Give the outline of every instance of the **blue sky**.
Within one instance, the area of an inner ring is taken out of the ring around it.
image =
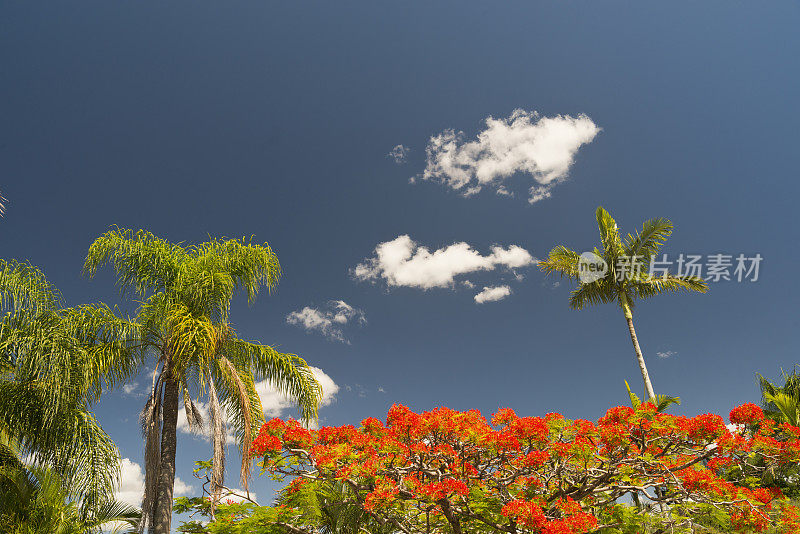
[[[300,354],[339,389],[321,413],[323,424],[355,423],[368,416],[380,417],[396,401],[421,411],[441,405],[490,413],[505,405],[528,415],[559,411],[570,417],[594,418],[626,400],[623,380],[641,383],[622,313],[610,305],[575,313],[566,306],[570,287],[544,278],[531,262],[562,242],[582,252],[598,242],[593,210],[603,204],[627,233],[650,217],[669,217],[676,226],[665,253],[762,255],[758,282],[715,282],[707,295],[666,296],[638,306],[635,319],[655,389],[684,399],[676,413],[727,412],[733,405],[757,399],[756,371],[773,377],[796,361],[798,233],[796,217],[800,75],[795,57],[800,45],[800,6],[795,2],[503,2],[325,2],[55,3],[46,7],[11,0],[0,5],[0,110],[0,188],[9,201],[0,229],[3,257],[29,260],[42,268],[72,304],[95,301],[119,302],[110,271],[90,281],[79,274],[88,245],[111,225],[148,230],[174,241],[199,242],[211,236],[252,236],[273,246],[286,272],[277,291],[249,306],[238,300],[231,317],[240,334]],[[141,463],[141,442],[136,422],[145,376],[134,386],[109,394],[95,407],[99,418],[130,462]],[[178,476],[190,485],[192,462],[211,455],[206,441],[181,434]],[[510,293],[497,301],[475,302],[483,288],[506,287]],[[376,246],[415,258],[377,261]],[[504,169],[486,169],[486,158],[502,148]],[[271,486],[257,478],[252,488],[267,503]],[[530,204],[530,187],[544,187],[549,197]],[[399,144],[409,149],[400,164],[387,154]],[[466,197],[482,175],[495,181]],[[135,469],[130,463],[128,487],[135,488]],[[457,157],[456,168],[441,164]]]

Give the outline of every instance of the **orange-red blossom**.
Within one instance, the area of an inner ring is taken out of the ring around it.
[[[671,510],[667,520],[683,526],[703,504],[725,512],[737,531],[762,531],[775,524],[784,532],[800,532],[800,512],[787,505],[777,488],[750,489],[720,476],[734,466],[778,470],[800,463],[800,429],[767,421],[759,407],[749,403],[730,411],[730,428],[720,416],[707,414],[689,418],[660,413],[647,402],[636,409],[625,407],[610,408],[598,421],[568,420],[556,413],[540,417],[518,417],[512,409],[500,409],[489,422],[476,410],[462,412],[441,408],[418,414],[401,405],[393,405],[384,422],[370,417],[359,426],[324,427],[315,431],[302,428],[298,422],[274,419],[264,424],[249,453],[263,459],[263,469],[285,476],[301,476],[307,481],[341,481],[352,489],[363,509],[381,523],[388,521],[412,532],[426,532],[432,522],[451,532],[470,532],[471,525],[508,532],[547,534],[580,534],[595,531],[627,494],[661,502]],[[754,453],[761,459],[757,468],[752,461]]]

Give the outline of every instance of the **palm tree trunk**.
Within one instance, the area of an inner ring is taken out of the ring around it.
[[[161,439],[161,459],[158,480],[158,487],[155,506],[153,527],[149,530],[151,534],[170,534],[175,472],[176,468],[176,435],[178,411],[178,382],[172,375],[171,365],[170,364],[164,386],[163,409],[163,422]]]
[[[645,386],[646,392],[649,398],[655,398],[655,394],[646,366],[642,352],[636,334],[632,318],[632,312],[628,306],[623,306],[623,311],[625,315],[634,349],[636,353],[637,359]]]

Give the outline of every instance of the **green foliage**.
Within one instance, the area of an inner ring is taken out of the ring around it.
[[[646,402],[650,403],[656,406],[657,411],[660,413],[666,411],[671,404],[680,405],[680,397],[675,397],[659,394],[653,398],[649,398]],[[633,393],[627,381],[625,381],[627,392],[630,398],[631,404],[634,409],[638,408],[643,403],[635,393]]]
[[[233,494],[228,488],[223,488],[218,505],[212,506],[212,494],[207,490],[213,469],[212,463],[207,461],[197,461],[194,476],[203,482],[203,497],[184,497],[175,499],[174,512],[191,514],[192,520],[185,522],[178,528],[179,532],[195,534],[243,534],[248,533],[269,534],[276,533],[350,534],[393,534],[396,530],[393,525],[380,525],[364,510],[355,492],[343,482],[334,480],[322,482],[299,479],[282,490],[278,495],[273,506],[260,506],[252,501],[246,502],[247,496]],[[196,515],[211,521],[196,521]],[[235,502],[230,498],[243,499],[243,502]]]
[[[3,497],[0,501],[0,532],[11,534],[83,534],[98,533],[103,529],[114,527],[118,529],[126,527],[135,528],[138,522],[140,511],[123,503],[108,501],[88,511],[82,507],[80,503],[70,497],[70,492],[66,489],[60,476],[49,468],[20,466],[12,467],[7,464],[0,467],[0,491]]]
[[[0,320],[0,451],[6,484],[0,485],[0,500],[17,503],[23,509],[31,503],[38,511],[40,501],[55,499],[87,521],[107,509],[113,502],[113,489],[119,477],[119,457],[117,448],[89,411],[103,385],[112,385],[126,378],[131,370],[115,366],[114,362],[131,351],[125,342],[126,333],[133,327],[103,304],[64,308],[61,295],[47,280],[41,271],[26,263],[0,260],[0,306],[5,313]],[[30,466],[17,461],[21,457],[30,458]]]
[[[800,420],[800,378],[797,365],[789,375],[782,370],[783,386],[771,382],[761,375],[757,374],[762,396],[762,407],[766,416],[778,422],[787,422],[797,427]]]

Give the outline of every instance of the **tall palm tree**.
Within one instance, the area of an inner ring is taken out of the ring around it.
[[[113,489],[119,477],[119,455],[116,447],[88,410],[104,385],[111,385],[125,378],[127,370],[114,364],[121,353],[130,352],[122,341],[127,323],[102,304],[64,308],[61,296],[38,269],[26,263],[0,260],[0,309],[6,312],[0,321],[0,463],[4,476],[0,489],[0,500],[14,508],[16,495],[39,511],[52,503],[49,497],[56,494],[41,488],[58,488],[58,500],[90,531],[97,530],[90,526],[114,506]]]
[[[279,352],[258,342],[239,339],[229,322],[229,310],[232,299],[237,292],[245,292],[251,303],[263,286],[271,291],[277,283],[281,272],[277,257],[267,244],[261,245],[245,240],[215,240],[192,246],[171,243],[148,232],[115,228],[98,238],[88,250],[84,271],[92,277],[103,265],[112,264],[118,278],[118,284],[123,294],[134,294],[143,299],[137,314],[141,356],[154,357],[153,387],[141,415],[145,444],[145,489],[140,531],[149,525],[151,533],[166,534],[170,531],[175,471],[177,417],[181,396],[189,424],[193,427],[202,423],[189,389],[207,395],[213,450],[213,495],[218,496],[223,483],[225,430],[226,420],[233,426],[242,455],[241,482],[247,490],[251,461],[246,453],[263,419],[263,410],[255,386],[255,379],[264,379],[299,403],[303,420],[314,420],[322,391],[308,365],[298,356]]]
[[[649,272],[650,263],[666,240],[671,235],[673,226],[670,220],[658,218],[645,221],[640,232],[629,234],[623,241],[616,222],[604,208],[598,206],[596,214],[602,249],[594,248],[593,254],[602,259],[607,267],[605,274],[599,279],[582,283],[580,275],[581,254],[564,246],[557,246],[551,250],[547,259],[539,262],[540,269],[547,274],[556,273],[576,281],[578,286],[571,294],[569,302],[571,308],[579,310],[592,305],[603,303],[614,303],[619,306],[625,317],[644,383],[647,397],[654,398],[655,394],[635,330],[633,320],[633,308],[637,299],[644,299],[665,293],[671,293],[683,290],[705,293],[709,287],[703,279],[693,276],[678,276],[667,273],[651,276]],[[621,264],[626,265],[624,276],[617,276],[616,267]]]

